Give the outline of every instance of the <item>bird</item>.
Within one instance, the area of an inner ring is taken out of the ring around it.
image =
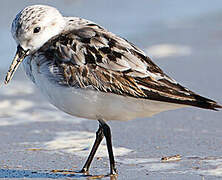
[[[9,83],[18,67],[22,63],[27,76],[36,85],[49,101],[52,104],[59,109],[73,116],[96,120],[98,121],[99,127],[96,133],[96,138],[90,153],[83,167],[79,172],[89,174],[90,165],[99,146],[105,136],[107,146],[110,166],[110,175],[118,175],[116,167],[112,146],[111,130],[107,122],[112,120],[115,121],[127,121],[133,119],[145,117],[150,117],[158,113],[169,110],[191,106],[218,111],[222,106],[213,100],[204,97],[194,92],[183,86],[163,72],[143,51],[132,43],[123,38],[118,36],[99,25],[89,20],[78,17],[65,17],[54,7],[46,5],[32,5],[25,8],[18,13],[12,23],[11,30],[12,35],[17,45],[17,49],[16,54],[10,66],[5,79],[5,84]]]

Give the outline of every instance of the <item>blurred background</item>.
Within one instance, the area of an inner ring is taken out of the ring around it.
[[[118,35],[127,39],[142,49],[169,75],[183,85],[200,94],[216,100],[222,105],[222,85],[221,81],[222,69],[222,0],[173,0],[169,1],[161,0],[142,0],[138,1],[116,0],[109,1],[103,0],[48,0],[42,1],[38,0],[22,0],[16,1],[8,0],[1,2],[0,11],[0,37],[1,41],[0,46],[0,143],[0,177],[33,177],[32,173],[23,169],[46,170],[56,168],[80,168],[87,154],[94,137],[94,132],[97,127],[96,122],[71,117],[57,110],[49,104],[34,86],[27,79],[21,67],[16,73],[13,79],[7,87],[3,84],[4,78],[16,50],[16,45],[10,33],[11,23],[18,12],[28,5],[39,4],[45,4],[53,6],[60,10],[64,16],[79,16],[95,22]],[[222,161],[221,157],[222,141],[221,137],[222,131],[222,113],[192,108],[186,108],[173,111],[165,112],[150,118],[131,121],[127,123],[117,122],[110,122],[113,131],[114,151],[117,157],[117,163],[120,174],[119,179],[133,179],[146,176],[152,179],[168,178],[173,179],[199,179],[205,176],[213,176],[214,179],[222,177]],[[160,162],[160,158],[165,155],[174,155],[179,153],[184,157],[180,162],[164,164]],[[108,172],[108,165],[97,159],[94,165],[94,173]],[[106,158],[105,144],[98,156]],[[37,177],[44,176],[37,173]],[[54,155],[49,157],[50,152]]]

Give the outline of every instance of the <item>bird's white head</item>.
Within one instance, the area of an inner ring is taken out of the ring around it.
[[[41,46],[51,38],[56,35],[60,33],[63,29],[65,25],[65,21],[64,18],[56,8],[44,5],[32,5],[34,6],[29,6],[23,9],[22,11],[18,13],[12,24],[11,30],[14,40],[15,38],[16,43],[22,47],[22,49],[26,51],[29,50],[30,52],[38,50]]]
[[[18,45],[16,54],[12,62],[6,77],[5,80],[5,85],[9,82],[13,76],[14,73],[25,57],[35,52],[48,41],[48,40],[62,32],[66,24],[65,20],[58,10],[53,7],[48,6],[44,5],[32,5],[34,6],[29,6],[25,8],[20,12],[17,15],[12,24],[11,30],[13,37]]]

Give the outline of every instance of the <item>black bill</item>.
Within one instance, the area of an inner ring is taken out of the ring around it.
[[[17,48],[16,54],[10,66],[5,79],[4,83],[6,84],[10,83],[9,82],[12,78],[15,72],[21,63],[24,59],[29,53],[29,50],[26,51],[19,45]]]

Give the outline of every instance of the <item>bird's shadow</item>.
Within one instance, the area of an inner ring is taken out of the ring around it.
[[[57,171],[43,170],[37,170],[39,171],[34,170],[8,169],[0,169],[0,178],[50,178],[54,179],[61,178],[84,178],[91,179],[107,177],[109,175],[87,175],[80,173],[75,173],[71,171],[63,171],[65,172],[60,171],[56,172]],[[113,179],[112,177],[111,179]]]

